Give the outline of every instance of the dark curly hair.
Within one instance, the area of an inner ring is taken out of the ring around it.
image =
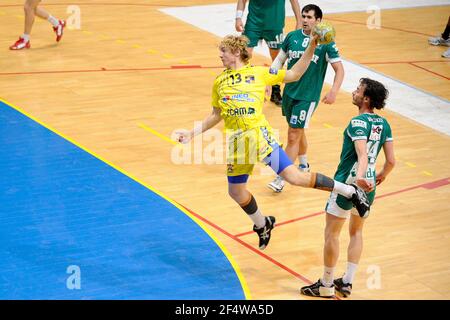
[[[382,83],[378,82],[378,81],[367,78],[361,78],[359,84],[364,85],[364,96],[370,98],[370,108],[372,109],[376,108],[377,109],[382,109],[385,105],[386,100],[388,96],[389,92]]]

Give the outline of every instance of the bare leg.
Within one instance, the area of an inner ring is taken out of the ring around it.
[[[247,47],[247,50],[250,56],[251,59],[253,52],[253,47]]]
[[[39,17],[46,20],[49,18],[50,14],[45,10],[41,8],[37,7],[35,11],[35,14]]]
[[[326,216],[325,241],[324,248],[324,266],[326,267],[335,268],[339,255],[339,237],[342,227],[346,220],[327,213]]]
[[[363,230],[364,220],[360,217],[355,215],[351,215],[350,223],[349,226],[350,240],[348,248],[348,262],[355,263],[353,264],[358,264],[362,253],[363,245],[362,228]]]
[[[32,27],[34,23],[35,17],[35,11],[40,1],[41,0],[26,0],[24,7],[25,18],[24,33],[25,34],[29,35],[31,33]]]
[[[324,234],[325,240],[323,254],[324,267],[324,271],[323,275],[321,279],[322,284],[328,287],[331,287],[333,283],[335,266],[336,266],[339,255],[339,237],[342,227],[346,220],[327,213],[326,216],[326,226]]]
[[[299,150],[298,155],[304,155],[307,153],[308,143],[307,145],[307,140],[304,127],[297,129],[301,131],[301,134],[299,144]]]
[[[272,60],[273,62],[277,56],[279,52],[279,49],[273,49],[269,48],[269,52]]]
[[[303,133],[304,130],[300,128],[293,128],[289,127],[288,130],[288,141],[285,150],[286,153],[293,163],[295,163],[295,161],[299,153],[299,148]]]

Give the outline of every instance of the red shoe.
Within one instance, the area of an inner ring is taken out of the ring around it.
[[[11,51],[12,50],[15,50],[28,49],[31,47],[30,42],[31,41],[26,41],[24,38],[20,37],[14,44],[9,47]]]
[[[55,31],[57,38],[56,36],[56,40],[58,43],[61,39],[63,35],[63,30],[66,25],[66,21],[64,20],[59,20],[59,22],[58,26],[54,27],[53,26],[54,33]]]

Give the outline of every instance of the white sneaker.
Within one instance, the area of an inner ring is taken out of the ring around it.
[[[448,49],[443,53],[442,52],[442,57],[446,58],[450,58],[450,48]]]
[[[445,40],[440,36],[442,35],[439,35],[435,37],[430,37],[428,40],[429,44],[437,46],[440,45],[445,46],[449,46],[450,48],[450,38],[446,40]]]
[[[273,191],[278,193],[282,191],[284,187],[285,183],[284,179],[281,176],[277,176],[273,181],[268,184],[268,187],[273,190]]]

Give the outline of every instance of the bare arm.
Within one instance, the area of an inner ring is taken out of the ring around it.
[[[344,69],[343,65],[341,61],[333,63],[331,65],[335,73],[335,75],[332,87],[330,91],[326,94],[322,100],[325,104],[332,104],[335,102],[337,94],[343,82],[344,76]]]
[[[222,119],[219,108],[213,107],[211,114],[202,121],[201,127],[195,127],[191,130],[189,131],[185,130],[179,131],[176,132],[177,136],[177,141],[183,143],[187,143],[197,135],[202,133],[208,130],[218,124]]]
[[[302,21],[301,10],[298,0],[290,0],[293,11],[296,18],[296,30],[301,28],[302,26]]]
[[[318,36],[314,35],[310,40],[307,48],[300,59],[293,65],[291,69],[287,70],[283,82],[286,83],[298,81],[308,68],[314,53],[314,51],[317,46],[317,42]]]
[[[388,141],[384,143],[383,148],[385,156],[385,163],[383,168],[378,174],[377,172],[376,180],[376,184],[378,185],[384,181],[387,176],[393,169],[395,165],[395,157],[394,152],[393,141]]]
[[[373,188],[373,184],[369,182],[365,179],[368,164],[367,145],[367,140],[355,140],[354,143],[358,159],[358,165],[356,175],[356,184],[361,187],[365,191],[371,191]]]
[[[247,0],[238,0],[237,4],[236,13],[235,27],[236,31],[241,32],[243,32],[244,28],[242,20],[242,16],[245,9],[246,4]]]

